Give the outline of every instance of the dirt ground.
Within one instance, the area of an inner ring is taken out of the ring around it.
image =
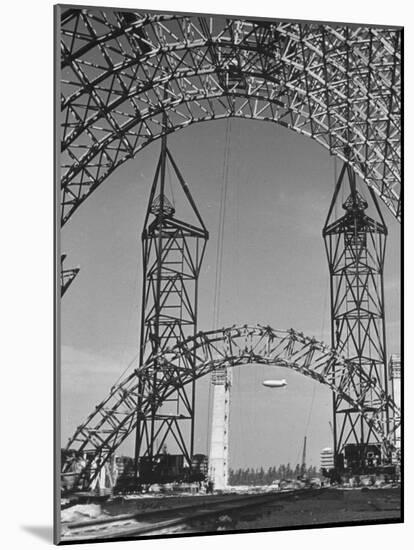
[[[376,489],[372,488],[350,489],[328,488],[318,493],[314,491],[293,495],[285,495],[278,499],[253,507],[229,509],[218,513],[197,518],[189,518],[187,522],[163,528],[157,534],[204,533],[242,531],[261,529],[269,529],[276,530],[281,528],[349,524],[356,522],[401,521],[401,492],[399,488],[390,488]],[[186,496],[162,496],[127,499],[115,499],[99,504],[80,504],[63,511],[69,516],[62,519],[64,527],[65,522],[82,521],[93,518],[135,513],[186,506],[197,508],[208,502],[223,502],[233,499],[231,495],[190,495]],[[84,539],[88,539],[87,532]]]
[[[366,521],[374,521],[392,519],[401,519],[401,496],[400,489],[357,489],[349,490],[331,489],[315,497],[294,497],[285,501],[268,505],[257,514],[246,512],[238,517],[228,518],[217,528],[223,531],[233,530],[290,527],[297,526]]]

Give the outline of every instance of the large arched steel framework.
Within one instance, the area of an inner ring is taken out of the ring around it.
[[[78,470],[78,484],[86,488],[92,484],[102,468],[121,444],[134,430],[137,420],[136,412],[139,401],[139,378],[151,380],[155,372],[162,370],[163,378],[156,395],[146,394],[140,404],[140,414],[142,419],[156,411],[158,417],[165,417],[170,423],[171,434],[176,433],[172,427],[177,418],[162,411],[166,402],[176,389],[219,369],[245,365],[253,366],[259,364],[286,367],[326,385],[337,395],[363,416],[373,435],[387,453],[392,446],[393,433],[400,423],[400,411],[389,395],[385,393],[377,380],[368,376],[363,368],[347,359],[322,343],[292,329],[286,331],[276,330],[268,326],[251,326],[246,325],[205,332],[200,332],[148,361],[110,389],[109,394],[95,409],[83,424],[79,426],[66,447],[66,454],[69,458],[71,451],[88,456],[82,469]],[[388,410],[393,418],[393,430],[389,431],[386,426],[385,415]],[[63,473],[70,472],[72,464],[69,459],[63,466]],[[356,377],[361,381],[357,393],[354,382]],[[185,443],[178,438],[177,443],[184,451]],[[365,405],[369,394],[369,406]],[[165,439],[158,444],[161,448]]]
[[[175,295],[181,294],[180,303],[188,277],[184,271],[169,268],[170,278],[164,276],[169,254],[192,258],[185,241],[191,235],[176,233],[186,225],[177,217],[172,238],[171,214],[164,208],[168,201],[163,192],[163,169],[168,155],[165,136],[197,122],[233,117],[275,122],[313,139],[346,163],[382,200],[395,217],[400,221],[401,151],[401,29],[374,26],[277,22],[214,16],[157,15],[139,12],[92,9],[65,9],[61,15],[61,217],[62,226],[100,184],[121,165],[153,141],[162,137],[162,151],[153,188],[159,176],[159,195],[148,207],[157,220],[152,222],[155,259],[144,276],[149,289],[156,288],[152,307],[155,314],[148,326],[148,338],[141,338],[141,348],[151,346],[152,354],[122,387],[117,388],[76,433],[69,446],[93,451],[95,473],[105,461],[146,413],[158,418],[166,433],[174,437],[185,455],[189,452],[180,431],[181,410],[170,418],[158,415],[158,399],[180,394],[184,406],[189,399],[183,388],[187,382],[214,368],[214,361],[196,371],[201,363],[193,358],[193,368],[182,371],[177,367],[171,376],[159,366],[168,354],[158,342],[166,302],[161,282],[174,283]],[[312,372],[326,382],[331,375],[331,387],[344,402],[348,401],[356,415],[360,414],[380,442],[389,441],[389,433],[381,422],[387,405],[393,417],[392,404],[379,383],[353,363],[341,363],[337,374],[330,370],[335,352],[328,352],[333,354],[323,371],[302,369],[305,374]],[[160,370],[139,396],[137,381],[143,382],[156,364]],[[139,438],[152,446],[156,434],[148,435],[145,418]],[[359,380],[352,399],[339,380],[342,375],[345,386]],[[190,325],[196,327],[197,291],[190,301],[194,310]],[[185,321],[177,317],[175,334],[179,334]],[[191,339],[178,352],[183,362]],[[193,423],[193,404],[185,406]],[[185,187],[181,174],[176,170],[178,178]],[[371,403],[371,411],[366,410],[365,402]],[[198,268],[191,277],[196,281]],[[352,425],[345,438],[354,431]]]
[[[373,188],[395,216],[400,219],[401,59],[401,29],[348,25],[276,22],[213,16],[156,15],[147,13],[92,9],[69,9],[62,12],[61,21],[61,64],[62,224],[66,222],[82,202],[118,167],[164,133],[170,133],[198,122],[230,117],[238,117],[276,122],[314,139],[334,155],[349,163],[366,184]]]

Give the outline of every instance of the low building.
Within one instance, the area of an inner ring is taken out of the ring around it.
[[[320,466],[321,470],[324,469],[329,471],[330,469],[334,468],[334,452],[332,448],[327,447],[322,450],[320,454]]]

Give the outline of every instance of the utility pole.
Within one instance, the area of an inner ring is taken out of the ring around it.
[[[307,436],[305,436],[304,439],[303,450],[302,454],[301,473],[301,477],[304,477],[306,473],[306,452]]]

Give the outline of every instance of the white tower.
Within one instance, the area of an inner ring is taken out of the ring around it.
[[[401,358],[399,354],[391,354],[389,362],[389,373],[391,381],[392,391],[392,397],[396,405],[400,408],[401,406]],[[395,431],[394,438],[394,442],[397,450],[401,450],[401,431],[400,427]]]
[[[231,369],[222,368],[212,372],[213,396],[213,405],[209,462],[209,479],[213,482],[215,490],[224,490],[228,485],[229,453],[229,425],[230,403]]]

